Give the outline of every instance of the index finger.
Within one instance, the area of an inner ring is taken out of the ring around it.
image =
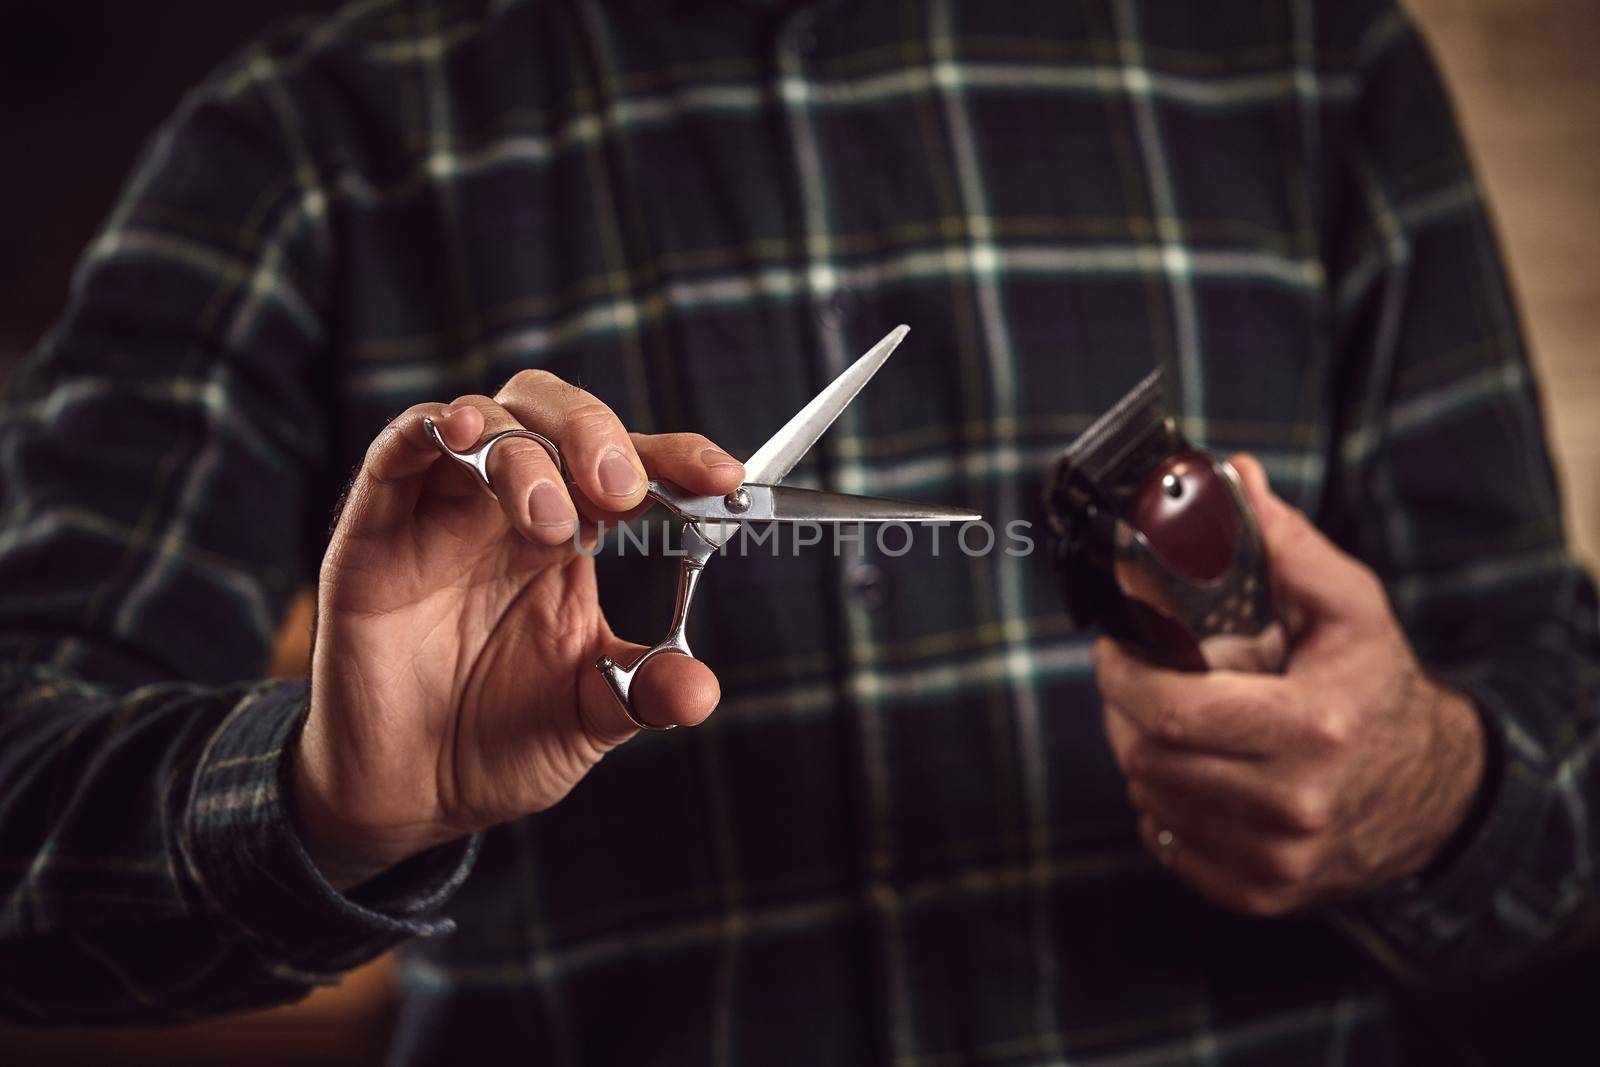
[[[574,483],[593,505],[608,512],[627,512],[643,501],[647,487],[645,469],[627,430],[612,410],[593,395],[544,370],[526,370],[515,375],[496,395],[494,400],[513,414],[523,425],[553,440],[561,451]]]
[[[1161,745],[1235,755],[1266,756],[1277,753],[1292,736],[1299,720],[1290,682],[1282,676],[1229,671],[1185,672],[1163,669],[1139,658],[1105,636],[1095,642],[1094,657],[1097,684],[1103,700],[1123,711],[1136,727]]]
[[[409,522],[427,475],[441,455],[424,430],[424,418],[432,418],[443,438],[452,448],[469,449],[483,428],[482,414],[469,406],[426,403],[411,407],[391,421],[369,446],[360,468],[347,489],[337,517],[336,529],[348,536],[379,538],[391,536]]]

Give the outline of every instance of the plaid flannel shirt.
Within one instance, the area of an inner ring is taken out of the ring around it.
[[[1261,455],[1278,489],[1381,575],[1423,661],[1475,698],[1498,754],[1481,810],[1438,870],[1342,914],[1413,976],[1481,973],[1548,943],[1595,902],[1596,601],[1567,552],[1533,384],[1484,208],[1424,46],[1391,3],[856,0],[811,4],[376,0],[276,36],[218,72],[157,136],[76,277],[68,310],[12,384],[0,424],[0,1004],[25,1020],[164,1020],[287,999],[402,941],[401,1061],[535,1054],[556,1063],[1382,1063],[1393,1055],[1391,1004],[1373,961],[1321,914],[1253,921],[1212,908],[1146,857],[1101,731],[1084,635],[1066,618],[1044,556],[883,550],[714,561],[692,639],[723,680],[723,706],[707,727],[639,737],[612,754],[557,808],[422,857],[342,896],[309,863],[286,811],[280,757],[307,703],[303,682],[258,680],[284,603],[315,576],[337,491],[387,417],[415,402],[486,390],[535,365],[584,384],[638,431],[699,430],[737,452],[755,447],[851,357],[900,320],[915,326],[908,343],[796,473],[815,486],[976,506],[998,525],[1034,518],[1044,462],[1154,364],[1167,368],[1184,430],[1209,447]],[[602,599],[619,633],[649,639],[665,621],[673,565],[636,556],[602,558]]]

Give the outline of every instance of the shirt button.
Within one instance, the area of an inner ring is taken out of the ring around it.
[[[860,605],[869,610],[876,610],[884,605],[887,599],[887,578],[877,566],[869,563],[852,565],[847,574],[847,582],[850,594]]]
[[[827,329],[838,329],[848,321],[856,306],[857,300],[853,292],[847,288],[840,288],[820,303],[817,312],[818,322]]]

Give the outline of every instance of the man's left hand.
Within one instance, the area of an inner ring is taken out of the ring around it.
[[[1421,667],[1389,606],[1383,586],[1371,570],[1335,546],[1302,514],[1271,494],[1260,465],[1249,456],[1233,457],[1262,532],[1276,589],[1291,621],[1292,650],[1286,674],[1186,673],[1158,668],[1104,637],[1095,644],[1095,665],[1108,739],[1125,774],[1145,844],[1194,888],[1224,906],[1253,915],[1276,915],[1314,903],[1360,895],[1422,869],[1465,818],[1484,775],[1484,736],[1476,711],[1465,697],[1432,680]]]

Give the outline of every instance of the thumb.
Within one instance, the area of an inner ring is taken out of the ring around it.
[[[710,667],[686,654],[660,653],[645,663],[629,688],[633,709],[640,720],[655,726],[694,726],[704,721],[715,709],[720,699],[720,686]],[[584,667],[579,687],[580,709],[585,725],[595,740],[609,748],[629,739],[638,731],[599,670]],[[620,664],[632,664],[647,650],[644,646],[610,637],[600,650]]]
[[[1271,491],[1264,469],[1255,457],[1242,452],[1228,458],[1238,473],[1260,530],[1274,584],[1292,611],[1304,612],[1310,620],[1334,620],[1359,621],[1384,608],[1382,588],[1372,570],[1331,542],[1299,509],[1292,507]]]

